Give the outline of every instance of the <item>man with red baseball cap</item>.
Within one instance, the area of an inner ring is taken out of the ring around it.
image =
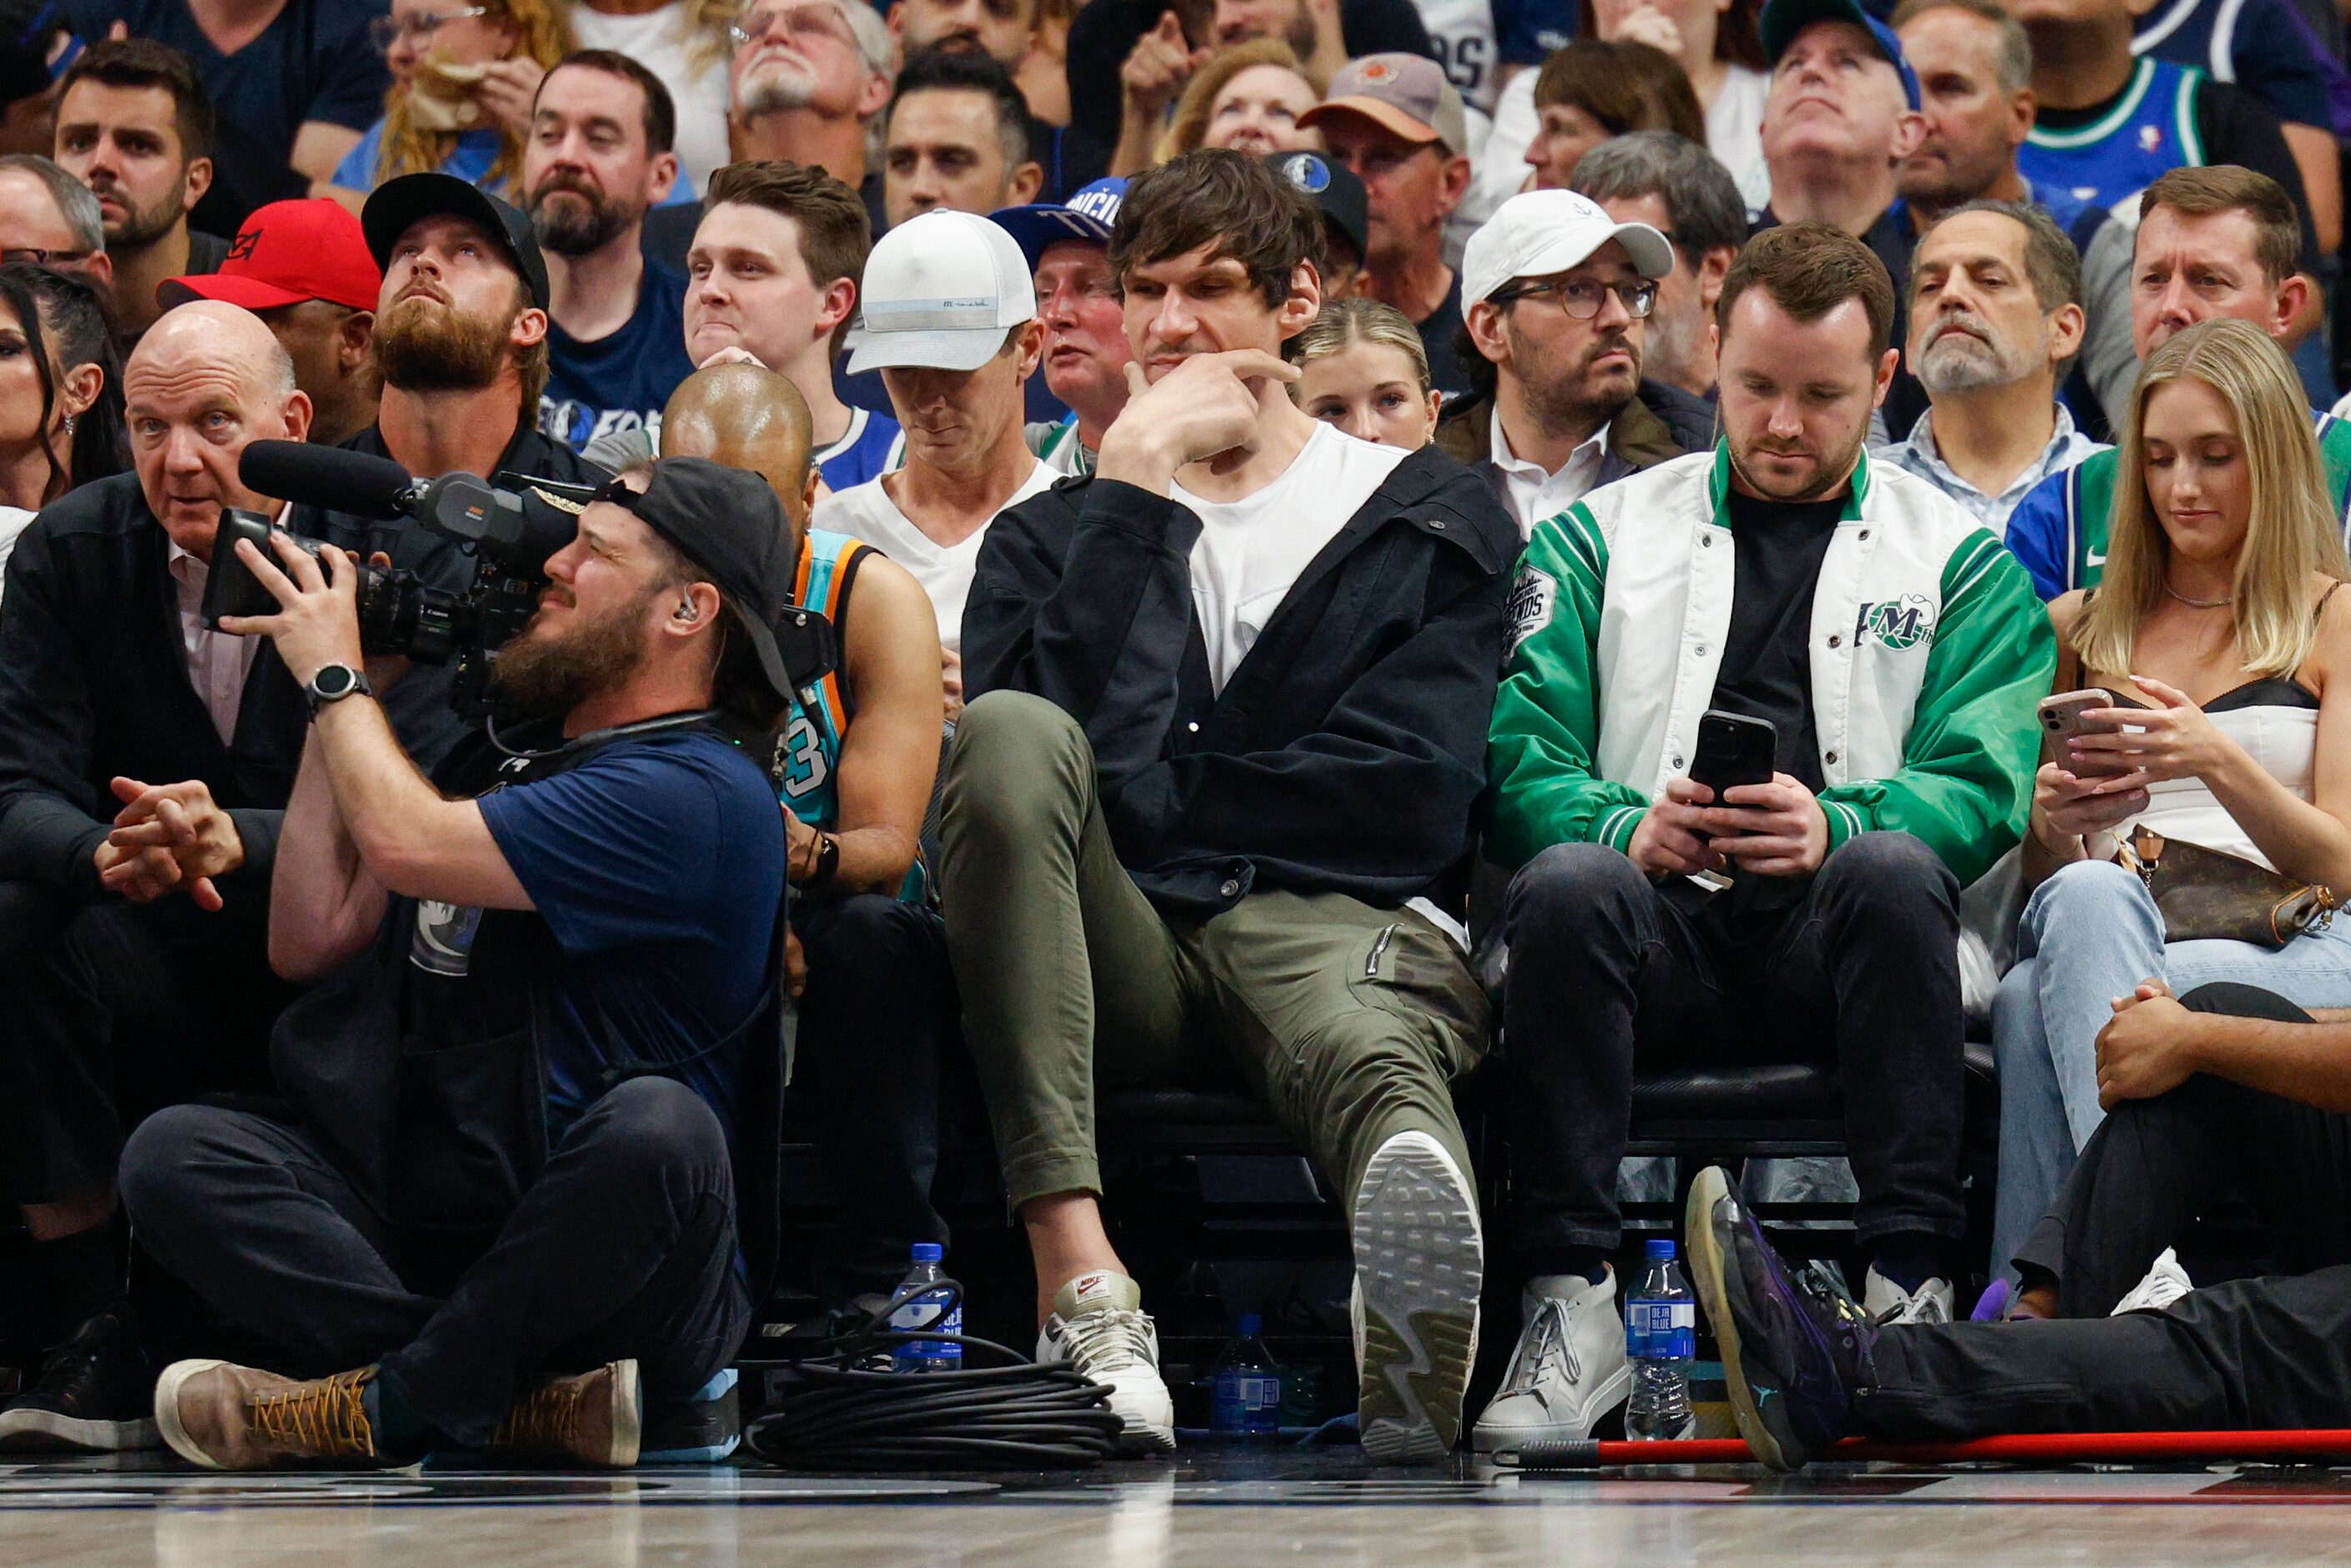
[[[1333,78],[1324,100],[1299,116],[1299,125],[1321,128],[1333,159],[1363,183],[1368,195],[1369,234],[1360,293],[1398,308],[1419,330],[1434,385],[1450,397],[1468,393],[1468,381],[1455,347],[1463,321],[1460,284],[1444,256],[1446,223],[1468,191],[1471,172],[1462,99],[1440,65],[1417,54],[1380,53],[1353,59]]]
[[[257,208],[246,218],[216,273],[167,278],[157,287],[157,303],[166,310],[191,298],[210,298],[243,307],[259,316],[295,362],[297,382],[314,405],[311,440],[334,445],[375,422],[381,386],[371,367],[370,345],[381,278],[357,217],[331,199],[278,201]]]

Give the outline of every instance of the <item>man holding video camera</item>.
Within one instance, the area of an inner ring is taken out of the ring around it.
[[[1630,1387],[1612,1259],[1623,1239],[1614,1187],[1628,1134],[1635,1063],[1729,1066],[1815,1061],[1834,1068],[1843,1091],[1869,1311],[1895,1322],[1949,1321],[1952,1248],[1965,1225],[1958,1166],[1963,1098],[1957,894],[2021,837],[2038,747],[2033,706],[2053,675],[2053,640],[2022,567],[1948,496],[1864,452],[1867,426],[1894,377],[1893,283],[1865,246],[1825,223],[1796,223],[1751,240],[1729,271],[1716,309],[1723,439],[1713,452],[1677,458],[1599,491],[1536,528],[1519,578],[1489,747],[1489,854],[1512,868],[1504,1045],[1526,1321],[1508,1381],[1476,1428],[1482,1451],[1584,1436]],[[1721,752],[1712,737],[1743,733],[1763,744]]]
[[[354,560],[344,551],[240,541],[237,553],[281,608],[230,626],[269,637],[313,715],[271,888],[270,955],[280,974],[318,986],[287,1009],[272,1038],[271,1060],[291,1114],[183,1105],[148,1120],[125,1147],[121,1180],[131,1218],[166,1268],[274,1354],[275,1372],[204,1360],[175,1363],[154,1390],[161,1435],[191,1463],[231,1469],[320,1461],[393,1466],[450,1446],[606,1466],[634,1464],[649,1423],[690,1402],[732,1358],[771,1249],[781,1064],[778,988],[786,840],[771,784],[736,737],[770,732],[793,689],[776,641],[793,591],[780,504],[762,478],[694,457],[630,470],[581,511],[576,538],[549,559],[538,612],[497,659],[498,732],[464,741],[427,782],[394,736],[362,664]]]
[[[536,429],[538,401],[549,374],[549,275],[528,217],[457,177],[422,172],[388,181],[371,194],[360,217],[369,247],[383,276],[371,349],[383,386],[377,422],[340,444],[346,449],[390,459],[421,479],[463,471],[494,480],[500,472],[572,482],[601,481],[607,475]],[[298,495],[288,529],[365,555],[385,551],[394,568],[414,570],[428,587],[461,591],[470,581],[473,567],[453,540],[407,521],[364,517],[338,509],[335,495]],[[416,762],[430,768],[467,727],[448,707],[449,669],[415,670],[388,695],[387,711],[413,742]]]
[[[127,1233],[116,1211],[114,1173],[124,1134],[147,1112],[204,1092],[266,1083],[260,1042],[289,991],[270,975],[264,951],[268,876],[305,726],[297,685],[267,647],[207,629],[200,613],[223,508],[278,508],[241,484],[237,459],[250,439],[302,439],[311,413],[286,353],[259,319],[235,306],[204,301],[175,311],[142,337],[123,378],[136,471],[88,484],[46,508],[25,530],[8,564],[0,641],[0,1200],[16,1207],[33,1239],[12,1316],[49,1352],[20,1396],[0,1406],[0,1448],[114,1449],[148,1441],[150,1370],[131,1328],[126,1297]],[[176,851],[129,848],[110,836],[118,812],[137,809],[182,836]]]

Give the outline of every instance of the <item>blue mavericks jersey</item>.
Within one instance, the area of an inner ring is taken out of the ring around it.
[[[2199,70],[2143,57],[2113,109],[2090,124],[2059,131],[2036,125],[2017,154],[2018,168],[2037,190],[2066,194],[2082,204],[2116,210],[2163,173],[2177,168],[2202,166],[2206,157],[2196,122],[2197,92],[2205,77]]]
[[[851,423],[841,439],[817,453],[812,459],[820,471],[825,486],[835,494],[878,477],[904,465],[904,441],[901,427],[888,416],[852,406]]]

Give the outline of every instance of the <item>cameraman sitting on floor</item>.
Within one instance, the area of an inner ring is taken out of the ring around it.
[[[777,497],[758,476],[682,457],[632,470],[584,509],[576,538],[550,558],[538,613],[496,664],[501,711],[535,721],[463,742],[428,783],[403,754],[362,674],[352,559],[329,546],[315,560],[284,539],[273,562],[247,541],[237,553],[282,608],[230,628],[266,634],[311,699],[315,723],[287,814],[272,894],[270,956],[287,978],[325,983],[287,1009],[272,1040],[272,1063],[297,1114],[183,1106],[146,1122],[126,1147],[120,1181],[134,1224],[167,1267],[236,1324],[270,1343],[289,1376],[208,1360],[174,1364],[155,1389],[157,1424],[177,1453],[207,1468],[261,1469],[306,1460],[399,1466],[440,1445],[621,1467],[636,1461],[646,1408],[685,1403],[734,1355],[772,1228],[773,1158],[746,1164],[742,1256],[731,1148],[773,1151],[780,1078],[773,986],[787,845],[771,787],[718,722],[768,731],[790,695],[772,631],[790,599],[787,540]]]

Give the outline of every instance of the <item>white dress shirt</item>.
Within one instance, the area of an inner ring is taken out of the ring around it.
[[[1536,463],[1517,457],[1510,450],[1498,407],[1490,417],[1489,460],[1495,496],[1517,523],[1522,538],[1528,538],[1536,525],[1565,511],[1593,488],[1600,472],[1613,423],[1604,424],[1572,452],[1567,462],[1555,475]]]
[[[177,587],[177,611],[191,684],[204,706],[224,745],[232,745],[240,710],[242,691],[261,640],[257,637],[239,636],[206,628],[200,611],[209,573],[207,564],[172,542],[168,547],[168,567]]]

